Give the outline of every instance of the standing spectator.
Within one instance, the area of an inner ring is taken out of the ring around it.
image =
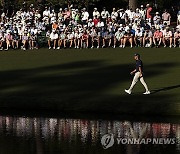
[[[161,44],[163,37],[163,33],[161,32],[159,27],[157,27],[157,29],[153,36],[153,41],[156,48],[158,48]]]
[[[55,9],[53,9],[50,15],[50,23],[53,24],[51,23],[56,22],[56,14],[54,10]]]
[[[164,47],[168,46],[167,45],[166,43],[169,42],[169,46],[171,49],[172,45],[172,31],[170,31],[169,27],[166,27],[166,28],[163,33],[163,39]]]
[[[60,22],[64,21],[63,16],[63,12],[62,8],[59,9],[58,18],[58,22]]]
[[[114,21],[116,21],[118,16],[118,14],[115,8],[113,8],[113,10],[111,14],[111,19]]]
[[[100,16],[100,14],[98,10],[96,9],[98,8],[94,8],[93,15],[93,19],[94,19],[96,15],[98,19]]]
[[[152,18],[151,11],[152,13],[152,8],[149,3],[148,5],[147,3],[146,8],[147,8],[146,13],[146,20],[147,18],[150,23]]]
[[[156,15],[153,17],[153,21],[154,23],[156,29],[158,25],[159,26],[161,19],[161,18],[158,11],[157,13],[156,11]]]
[[[70,20],[71,16],[71,10],[67,8],[64,9],[65,12],[63,14],[64,18],[64,22],[66,26],[69,25]]]
[[[123,25],[127,22],[127,15],[124,10],[125,9],[120,9],[119,11],[119,15],[120,19],[118,23],[120,24],[124,24]]]
[[[86,8],[83,8],[82,13],[82,21],[84,25],[87,24],[89,16],[89,14],[86,10]]]
[[[162,17],[163,22],[164,26],[166,22],[167,26],[170,26],[171,17],[170,12],[169,14],[165,8],[163,15],[162,13]]]
[[[140,13],[138,8],[137,8],[135,14],[134,12],[134,17],[133,18],[135,23],[136,21],[139,25],[142,18],[141,13]]]
[[[96,15],[94,19],[93,20],[95,28],[96,26],[97,28],[99,20]]]
[[[180,25],[180,11],[178,11],[177,18],[177,25]]]
[[[131,7],[129,14],[129,17],[128,15],[130,23],[133,23],[134,19],[134,15],[135,13],[132,9]]]
[[[104,22],[105,23],[108,16],[110,16],[109,12],[107,11],[105,7],[103,7],[103,11],[101,13],[101,17]]]
[[[141,13],[141,16],[144,21],[146,17],[146,10],[145,10],[143,5],[141,5],[140,8],[139,12]]]

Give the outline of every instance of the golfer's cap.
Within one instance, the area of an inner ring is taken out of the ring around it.
[[[140,54],[136,53],[133,55],[136,56],[140,57]]]
[[[141,8],[145,6],[141,5]]]

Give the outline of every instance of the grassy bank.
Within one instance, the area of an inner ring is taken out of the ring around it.
[[[96,112],[125,114],[148,115],[180,115],[180,48],[173,49],[165,48],[155,49],[133,48],[119,49],[109,49],[90,49],[78,50],[70,49],[55,51],[46,49],[42,49],[33,51],[16,51],[0,52],[0,108],[14,109],[33,110],[37,109],[44,110],[78,112]],[[135,87],[132,95],[130,96],[123,92],[125,88],[129,88],[132,78],[129,73],[134,67],[133,54],[137,52],[141,54],[145,70],[145,79],[152,93],[151,95],[145,96],[141,95],[144,91],[143,87],[139,82]]]

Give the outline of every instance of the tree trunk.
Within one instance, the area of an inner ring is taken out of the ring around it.
[[[131,9],[132,8],[133,10],[134,12],[137,7],[137,0],[129,0],[129,8]]]

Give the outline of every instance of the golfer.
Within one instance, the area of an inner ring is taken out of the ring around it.
[[[136,69],[130,73],[131,75],[135,74],[131,85],[129,89],[124,91],[127,92],[125,93],[131,94],[132,90],[136,83],[137,83],[138,79],[140,79],[140,81],[143,85],[146,91],[145,93],[142,93],[146,95],[151,93],[150,92],[148,89],[147,85],[144,80],[143,75],[143,63],[140,58],[140,55],[136,53],[134,56],[134,58],[136,61]]]

